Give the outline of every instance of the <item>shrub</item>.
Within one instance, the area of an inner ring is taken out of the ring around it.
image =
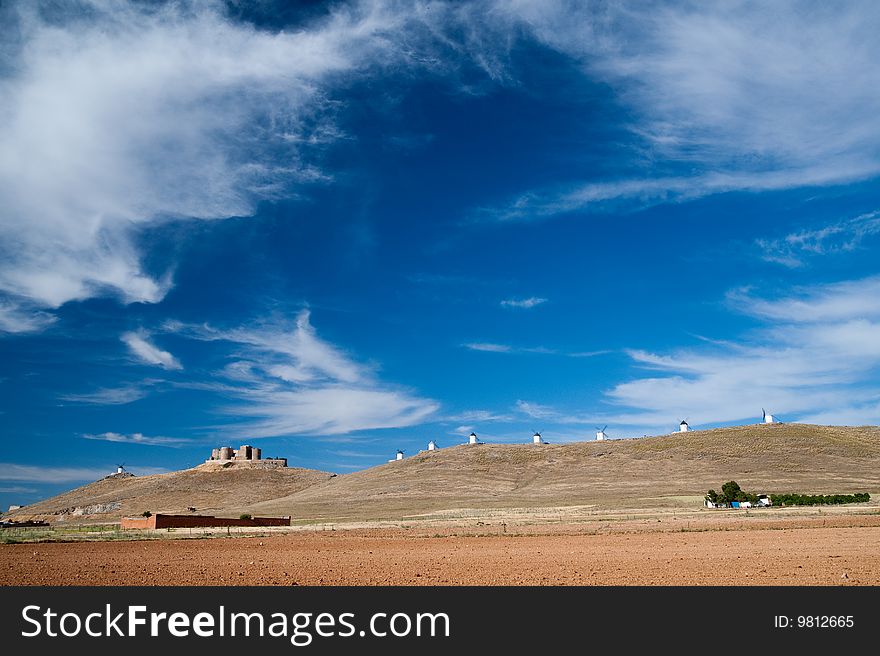
[[[251,520],[252,518],[251,514],[247,513],[242,513],[239,517],[239,519],[244,520]]]
[[[148,518],[152,516],[152,515],[151,511],[144,511],[142,514],[143,517]]]

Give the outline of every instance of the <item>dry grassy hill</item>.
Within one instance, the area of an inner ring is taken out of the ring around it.
[[[148,510],[154,513],[188,513],[188,507],[195,507],[197,514],[228,516],[237,513],[238,509],[266,500],[293,494],[315,484],[328,480],[332,475],[326,472],[297,468],[261,468],[245,463],[236,463],[226,468],[216,464],[204,464],[194,468],[181,471],[140,477],[114,475],[25,507],[6,516],[12,520],[43,519],[52,522],[96,522],[115,521],[124,516],[136,516]]]
[[[254,504],[248,510],[261,514],[290,514],[295,517],[331,520],[354,519],[392,519],[458,508],[494,508],[596,505],[601,508],[696,507],[708,488],[719,490],[723,482],[734,479],[745,489],[756,492],[848,493],[859,491],[880,492],[880,427],[828,427],[793,424],[774,424],[724,428],[637,439],[538,445],[465,445],[417,454],[407,459],[340,476],[284,498]]]
[[[56,521],[111,521],[123,515],[140,515],[143,511],[179,513],[194,505],[200,514],[235,516],[241,512],[318,521],[396,519],[458,509],[529,508],[594,505],[599,509],[697,507],[708,488],[719,490],[723,482],[734,479],[745,489],[755,492],[848,493],[863,491],[880,496],[880,427],[828,427],[798,424],[775,424],[722,428],[638,439],[539,445],[464,445],[419,454],[403,460],[340,476],[306,469],[261,469],[239,464],[225,470],[213,464],[162,475],[105,479],[10,513],[10,519],[41,517]]]

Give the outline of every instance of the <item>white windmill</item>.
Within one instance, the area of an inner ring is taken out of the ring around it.
[[[775,420],[773,415],[769,413],[767,413],[762,407],[762,411],[763,423],[766,424],[771,424],[775,423]]]
[[[605,432],[607,425],[603,427],[596,427],[597,432],[596,435],[596,441],[603,441],[607,439],[607,436]]]
[[[688,432],[689,428],[689,426],[686,420],[687,419],[682,419],[679,425],[679,432]]]
[[[436,444],[434,440],[430,440],[428,444],[427,449],[429,451],[433,451],[437,449],[437,448]]]
[[[398,449],[396,455],[397,456],[393,459],[388,461],[389,462],[393,462],[402,461],[404,458],[404,450]]]
[[[120,464],[117,464],[117,468],[116,473],[118,475],[126,473],[124,467],[125,462]]]
[[[469,439],[468,444],[471,445],[478,444],[477,436],[475,432],[473,432],[469,435]]]
[[[534,444],[544,444],[541,434],[538,430],[534,434],[532,439]]]

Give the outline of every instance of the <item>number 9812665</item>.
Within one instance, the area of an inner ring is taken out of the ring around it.
[[[798,616],[796,620],[796,624],[798,628],[849,628],[854,626],[854,621],[853,616],[823,616],[818,615],[814,616]]]

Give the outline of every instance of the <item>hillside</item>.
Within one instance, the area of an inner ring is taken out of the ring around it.
[[[827,427],[793,424],[771,424],[716,429],[629,440],[537,445],[464,445],[419,454],[406,459],[338,477],[289,496],[251,505],[250,511],[262,514],[289,514],[301,518],[328,519],[392,519],[460,508],[496,508],[594,505],[600,508],[693,507],[710,487],[719,490],[722,483],[733,478],[748,490],[765,493],[792,491],[823,493],[867,491],[874,495],[880,491],[880,427]]]
[[[537,445],[490,444],[444,448],[341,476],[305,469],[259,469],[240,464],[225,470],[213,464],[167,474],[139,477],[110,477],[10,513],[12,519],[40,517],[56,521],[112,521],[123,515],[140,515],[143,511],[180,513],[192,506],[201,514],[235,516],[242,512],[268,516],[289,515],[307,521],[394,519],[460,509],[543,508],[565,506],[593,506],[600,509],[697,507],[706,491],[732,479],[752,492],[850,493],[864,491],[880,496],[880,427],[828,427],[798,424],[773,424],[723,428],[636,439]]]
[[[188,507],[195,507],[198,514],[215,515],[229,515],[241,507],[255,504],[266,500],[293,494],[315,484],[329,479],[331,474],[314,470],[295,468],[258,468],[245,463],[236,463],[227,469],[214,464],[204,464],[194,468],[175,472],[140,477],[128,475],[108,477],[23,508],[7,515],[8,519],[19,520],[36,518],[56,522],[98,522],[115,521],[124,516],[137,516],[148,510],[154,513],[189,513]]]

